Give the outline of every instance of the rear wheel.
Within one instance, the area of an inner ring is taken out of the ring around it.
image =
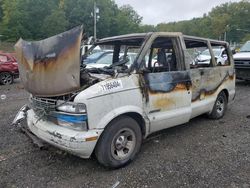
[[[110,123],[104,131],[101,136],[96,147],[95,152],[96,157],[99,162],[103,165],[110,168],[118,168],[126,165],[131,162],[139,151],[141,146],[142,139],[142,135],[140,127],[137,122],[133,119],[127,116],[121,116]]]
[[[13,77],[10,73],[6,72],[2,72],[1,74],[0,72],[0,83],[4,85],[9,85],[13,83]]]
[[[228,103],[227,98],[225,92],[221,91],[223,92],[218,93],[220,94],[218,95],[216,100],[212,111],[209,115],[209,118],[214,119],[219,119],[223,117],[227,108],[227,101]]]

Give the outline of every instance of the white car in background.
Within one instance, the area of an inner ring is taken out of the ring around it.
[[[208,65],[210,64],[211,56],[210,51],[207,49],[203,51],[196,57],[194,64],[198,64],[200,65],[205,64],[203,65]],[[217,61],[217,65],[224,65],[227,59],[227,54],[225,54],[225,49],[223,48],[213,48],[213,52],[216,60]]]
[[[91,63],[88,63],[86,67],[87,68],[103,68],[107,66],[110,66],[112,63],[113,57],[113,53],[108,53],[108,54],[102,57],[95,62]],[[134,61],[137,55],[137,53],[127,53],[128,62],[124,65],[127,65],[129,68],[131,65]],[[122,52],[120,55],[120,60],[123,60],[124,59],[124,55]]]

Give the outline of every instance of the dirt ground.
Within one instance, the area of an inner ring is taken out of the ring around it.
[[[237,82],[237,95],[234,103],[230,104],[224,118],[219,120],[210,120],[203,116],[197,117],[186,124],[165,130],[159,134],[155,134],[145,141],[142,146],[141,151],[136,160],[129,165],[121,169],[115,170],[108,170],[99,165],[95,159],[81,159],[52,147],[50,147],[46,150],[40,150],[32,144],[29,138],[10,125],[16,113],[21,106],[27,102],[28,95],[17,80],[12,86],[0,86],[0,94],[2,99],[0,99],[0,187],[111,187],[224,187],[234,187],[246,188],[250,187],[250,83],[242,82]]]

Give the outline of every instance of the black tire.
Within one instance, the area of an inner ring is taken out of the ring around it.
[[[113,168],[119,168],[124,166],[128,164],[133,160],[140,149],[142,141],[142,133],[140,127],[137,122],[133,119],[127,116],[122,116],[113,120],[104,131],[98,141],[97,145],[95,149],[95,155],[99,163],[106,167]]]
[[[14,79],[12,75],[8,72],[3,72],[1,73],[0,74],[0,83],[4,85],[8,85],[12,84]]]
[[[227,108],[227,104],[228,102],[225,92],[221,91],[223,92],[218,93],[220,94],[218,95],[216,100],[212,111],[208,116],[209,118],[214,119],[219,119],[223,117]]]

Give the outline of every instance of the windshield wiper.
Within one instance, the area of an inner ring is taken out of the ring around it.
[[[107,67],[102,68],[98,68],[92,67],[94,68],[89,68],[88,69],[87,68],[88,72],[92,73],[101,74],[99,73],[106,74],[113,76],[115,73],[114,69],[106,68]]]
[[[114,67],[123,65],[129,62],[129,59],[127,58],[123,59],[121,61],[115,62],[115,63],[110,65],[109,68],[113,68]]]

